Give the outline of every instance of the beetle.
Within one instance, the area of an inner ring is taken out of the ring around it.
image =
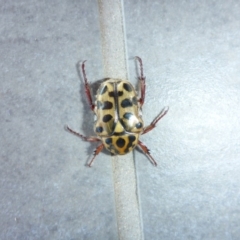
[[[150,150],[139,140],[140,135],[146,134],[153,129],[161,118],[166,115],[169,109],[168,107],[163,108],[161,112],[157,116],[151,123],[151,124],[145,127],[142,118],[142,107],[144,103],[146,87],[142,61],[140,57],[137,56],[134,58],[138,61],[140,69],[140,76],[138,76],[140,97],[131,83],[126,80],[109,78],[102,82],[97,91],[95,103],[93,102],[91,93],[85,70],[85,64],[86,60],[82,62],[81,67],[85,88],[86,95],[90,108],[94,112],[95,116],[94,131],[97,136],[85,136],[77,132],[66,126],[66,129],[70,132],[88,142],[100,142],[100,143],[95,150],[92,158],[88,165],[90,168],[96,156],[105,148],[113,155],[123,155],[133,150],[137,145],[149,159],[153,165],[157,166],[157,163],[150,154]]]

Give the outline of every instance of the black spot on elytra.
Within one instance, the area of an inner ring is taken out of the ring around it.
[[[124,118],[129,120],[133,115],[132,113],[128,112],[123,115]]]
[[[102,121],[103,119],[103,122],[107,122],[111,120],[112,119],[112,115],[108,114],[107,114],[103,117]]]
[[[116,96],[115,92],[113,91],[112,91],[108,93],[109,95],[109,97],[112,97]],[[119,97],[123,95],[123,91],[118,91],[117,94],[118,97],[119,95]]]
[[[97,127],[96,127],[95,131],[99,133],[103,132],[103,127],[99,126]]]
[[[108,93],[109,95],[109,97],[114,97],[114,92],[112,91]]]
[[[113,105],[112,102],[108,101],[106,101],[102,103],[101,104],[100,108],[104,110],[108,109],[112,109]]]
[[[122,96],[123,95],[123,91],[118,91],[118,96]]]
[[[107,138],[105,141],[106,144],[111,144],[112,142],[112,138]]]
[[[129,141],[127,146],[125,150],[125,153],[129,152],[129,148],[134,148],[135,146],[136,145],[132,143],[136,140],[136,137],[133,135],[129,135],[128,138]]]
[[[102,95],[108,90],[108,87],[106,85],[100,90],[99,94]]]
[[[139,122],[134,126],[138,129],[139,129],[144,125],[140,122]]]
[[[125,83],[124,82],[123,87],[126,91],[131,92],[132,90],[131,86],[129,84]]]
[[[131,143],[135,141],[136,139],[137,138],[133,135],[129,135],[131,136],[128,136],[129,142]]]
[[[125,108],[130,107],[133,105],[131,101],[132,100],[125,98],[127,99],[124,99],[121,103],[121,107]]]
[[[116,140],[116,145],[120,148],[124,147],[125,143],[125,140],[122,138],[118,138],[117,142]]]
[[[132,98],[132,103],[135,105],[139,104],[138,103],[137,98],[135,97]]]
[[[113,107],[113,103],[109,101],[106,101],[102,104],[104,105],[102,109],[112,109]]]

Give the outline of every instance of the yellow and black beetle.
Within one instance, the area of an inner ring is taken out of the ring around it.
[[[91,142],[101,142],[101,144],[95,149],[93,158],[91,160],[88,165],[90,168],[96,156],[105,148],[114,155],[123,155],[133,150],[137,146],[141,149],[150,160],[153,165],[157,166],[156,162],[150,154],[149,149],[139,140],[139,136],[151,131],[155,127],[157,122],[168,112],[168,107],[164,108],[159,114],[151,123],[151,124],[145,127],[142,118],[142,113],[141,109],[145,99],[145,93],[146,87],[145,82],[145,78],[143,74],[143,65],[140,57],[136,57],[137,60],[140,66],[140,76],[138,77],[140,85],[140,98],[131,83],[127,80],[115,79],[110,78],[104,81],[100,86],[97,92],[95,104],[93,103],[89,85],[85,71],[85,60],[81,66],[85,87],[86,94],[91,110],[96,114],[96,120],[94,124],[94,130],[97,136],[93,136],[87,137],[74,131],[67,126],[66,125],[67,130],[83,139],[83,140]]]

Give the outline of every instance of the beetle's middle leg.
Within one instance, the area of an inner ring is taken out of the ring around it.
[[[135,58],[138,60],[140,68],[140,76],[138,77],[140,88],[141,96],[139,100],[140,104],[141,107],[144,103],[145,97],[146,84],[145,86],[145,78],[143,74],[143,68],[142,59],[140,57],[136,56]]]
[[[91,142],[95,142],[102,141],[99,138],[92,136],[87,137],[77,132],[76,132],[70,128],[66,125],[65,128],[67,130],[73,134],[81,138],[86,141]],[[96,156],[103,150],[104,146],[105,145],[101,144],[95,149],[93,156],[93,157],[89,163],[88,165],[90,168]]]
[[[102,141],[98,138],[93,136],[89,136],[89,137],[83,135],[73,130],[66,125],[65,128],[67,130],[73,134],[81,138],[85,141],[91,142],[95,142]]]
[[[91,93],[90,88],[86,75],[85,68],[85,64],[86,60],[82,62],[81,67],[82,72],[85,86],[85,91],[90,107],[92,111],[94,110],[95,106],[93,103]]]
[[[150,131],[155,127],[156,127],[157,122],[163,117],[166,115],[169,109],[170,108],[166,107],[162,109],[162,110],[158,115],[151,123],[151,124],[145,127],[144,128],[142,134],[144,134]]]

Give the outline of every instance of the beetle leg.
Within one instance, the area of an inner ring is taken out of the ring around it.
[[[81,67],[84,81],[85,87],[85,91],[90,107],[92,111],[94,110],[95,106],[93,103],[91,93],[90,88],[86,75],[85,68],[85,64],[86,60],[82,62]]]
[[[94,152],[94,156],[93,157],[88,165],[90,168],[96,156],[103,150],[104,146],[102,143],[101,145],[100,145],[96,148]]]
[[[67,130],[73,134],[83,139],[84,141],[93,142],[101,141],[99,138],[92,136],[87,137],[77,132],[76,132],[70,128],[66,125],[65,128]]]
[[[144,128],[142,134],[144,134],[150,131],[155,127],[156,127],[157,122],[163,117],[166,115],[169,109],[169,107],[166,107],[162,109],[162,110],[158,115],[151,123],[151,124]]]
[[[142,150],[147,157],[148,157],[154,166],[157,166],[157,163],[150,154],[150,150],[140,141],[138,141],[138,145]]]
[[[145,86],[145,78],[143,74],[143,68],[142,59],[140,57],[136,56],[135,58],[139,61],[140,69],[140,76],[138,77],[140,85],[140,88],[141,96],[139,100],[140,104],[141,107],[144,103],[145,97],[146,84]]]
[[[67,130],[73,134],[81,138],[86,141],[91,142],[95,142],[102,141],[98,138],[93,136],[87,137],[71,129],[66,125],[65,128]],[[100,145],[96,148],[94,152],[94,156],[93,157],[88,165],[90,168],[96,156],[101,152],[104,147],[104,145],[102,144]]]

